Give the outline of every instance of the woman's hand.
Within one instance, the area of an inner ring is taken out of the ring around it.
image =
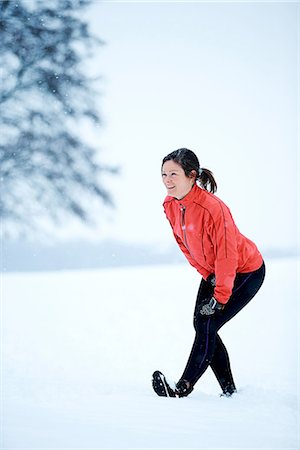
[[[224,305],[220,303],[213,297],[210,297],[212,298],[206,300],[202,303],[199,311],[201,315],[209,316],[213,315],[216,311],[222,311],[225,305]]]

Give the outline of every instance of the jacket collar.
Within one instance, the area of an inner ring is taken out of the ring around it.
[[[164,203],[173,201],[183,206],[186,206],[194,202],[196,198],[199,198],[199,193],[201,196],[201,193],[202,189],[195,183],[192,188],[187,195],[183,198],[179,200],[174,197],[170,196],[167,196],[164,201]]]

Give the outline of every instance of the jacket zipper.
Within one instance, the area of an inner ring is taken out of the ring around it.
[[[184,242],[184,243],[189,252],[191,253],[189,247],[187,243],[186,230],[185,219],[185,215],[186,207],[182,205],[180,205],[181,213],[181,227],[183,232]]]

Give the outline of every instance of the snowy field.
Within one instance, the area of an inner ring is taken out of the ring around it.
[[[298,363],[299,319],[298,260],[294,259],[266,260],[267,276],[262,289],[251,303],[220,331],[229,351],[238,391],[233,398],[219,398],[220,389],[209,368],[189,398],[178,399],[157,397],[151,389],[151,373],[158,368],[172,381],[176,381],[184,368],[193,338],[192,315],[200,277],[189,265],[149,267],[70,272],[11,274],[4,274],[2,280],[1,449],[282,449],[299,449],[299,404],[297,400],[299,370]]]

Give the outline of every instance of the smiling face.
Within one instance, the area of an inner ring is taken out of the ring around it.
[[[182,167],[178,164],[172,160],[168,160],[163,164],[162,169],[162,179],[165,186],[167,190],[168,195],[176,198],[179,200],[186,196],[192,188],[195,182],[195,174],[192,173],[190,177],[186,175]]]

